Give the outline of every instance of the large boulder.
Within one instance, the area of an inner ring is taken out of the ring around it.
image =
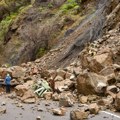
[[[87,73],[80,74],[77,79],[77,87],[78,93],[86,95],[93,94],[100,94],[105,92],[107,86],[106,82],[106,78],[103,76],[96,74],[97,73],[85,72]]]
[[[105,53],[103,53],[99,55],[94,56],[94,59],[96,59],[96,61],[104,66],[108,66],[113,64],[113,55],[111,51],[110,50]]]
[[[0,68],[0,73],[1,79],[4,79],[6,76],[8,72],[12,78],[12,70],[9,68]]]
[[[24,76],[25,74],[26,69],[23,68],[19,66],[15,66],[10,68],[12,71],[12,77],[15,78],[19,78]]]
[[[15,91],[17,95],[18,96],[22,97],[25,93],[27,91],[32,87],[33,83],[33,81],[28,81],[22,85],[18,85],[15,87]]]
[[[97,73],[101,71],[104,67],[95,59],[92,58],[94,57],[90,57],[83,55],[80,56],[80,57],[82,68],[85,69],[89,68],[90,71]]]
[[[63,107],[61,106],[66,107],[72,107],[74,104],[73,96],[70,94],[64,94],[64,93],[60,95],[59,104],[60,107]]]
[[[28,89],[28,87],[24,85],[19,85],[15,87],[15,89],[16,95],[22,97],[24,94]]]
[[[32,90],[27,90],[29,91],[26,91],[21,99],[22,102],[27,103],[35,103],[36,99],[36,97]]]

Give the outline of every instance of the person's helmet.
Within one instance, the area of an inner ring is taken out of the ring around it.
[[[7,76],[10,76],[9,72],[8,74],[7,72]]]

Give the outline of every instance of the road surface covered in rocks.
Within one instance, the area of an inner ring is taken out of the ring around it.
[[[58,108],[58,102],[49,101],[41,100],[39,101],[35,104],[26,104],[18,103],[20,102],[14,99],[13,100],[9,98],[4,96],[0,96],[0,107],[4,108],[6,109],[6,113],[2,114],[0,114],[0,120],[27,120],[25,119],[32,120],[36,120],[37,116],[40,116],[41,118],[41,120],[70,120],[70,110],[71,112],[74,108],[77,109],[75,108],[80,108],[80,105],[76,104],[75,103],[74,107],[70,107],[66,108],[67,110],[66,115],[64,116],[56,116],[52,114],[51,110],[54,108]],[[90,115],[88,119],[91,120],[119,120],[120,118],[119,114],[115,113],[115,114],[110,112],[102,111],[97,115],[95,117],[94,115]]]

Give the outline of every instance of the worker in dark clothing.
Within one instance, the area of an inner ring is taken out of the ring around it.
[[[6,93],[10,93],[10,89],[11,77],[8,73],[5,78],[6,91]]]

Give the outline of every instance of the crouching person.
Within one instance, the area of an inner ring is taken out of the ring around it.
[[[10,93],[10,86],[11,78],[10,74],[7,74],[5,78],[6,91],[6,93]]]

